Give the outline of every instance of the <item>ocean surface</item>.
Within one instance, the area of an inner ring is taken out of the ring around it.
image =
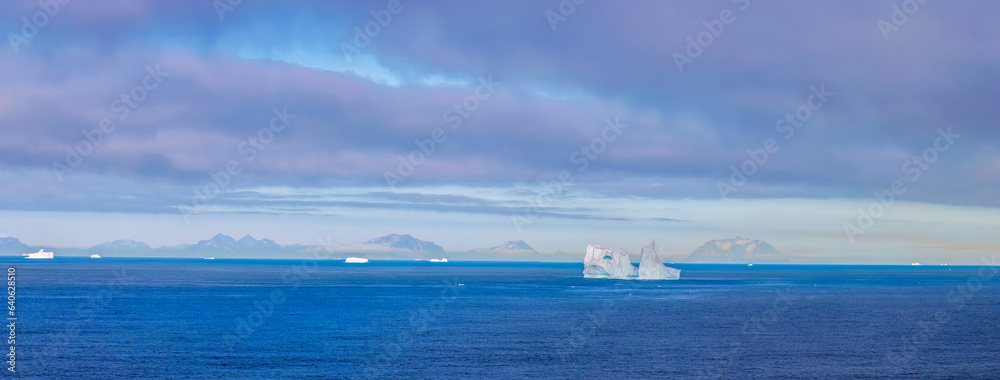
[[[5,266],[15,268],[17,282],[16,377],[28,379],[205,379],[476,378],[518,379],[759,378],[889,378],[1000,378],[1000,274],[997,267],[959,266],[841,266],[676,264],[683,272],[679,281],[644,281],[583,279],[582,264],[378,262],[357,265],[331,261],[56,258],[52,260],[1,259]]]

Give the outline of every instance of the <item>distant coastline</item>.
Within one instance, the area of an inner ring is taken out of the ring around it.
[[[249,235],[236,239],[224,234],[217,234],[211,238],[196,243],[154,248],[145,243],[132,240],[117,240],[86,248],[59,248],[48,246],[30,246],[13,237],[0,238],[0,257],[20,257],[24,254],[42,249],[55,252],[56,257],[91,257],[96,254],[103,258],[127,257],[142,258],[198,258],[215,257],[221,259],[306,259],[315,257],[325,259],[343,259],[350,256],[363,257],[370,260],[439,260],[446,259],[450,262],[580,262],[585,254],[585,245],[574,250],[561,250],[550,253],[539,252],[522,240],[508,241],[492,247],[461,251],[449,251],[432,242],[421,240],[407,234],[392,234],[374,238],[365,242],[328,246],[295,244],[283,245],[266,238],[259,240]],[[846,263],[814,259],[802,259],[785,255],[767,242],[738,236],[734,238],[710,240],[683,258],[659,256],[666,264],[734,264],[853,265],[910,265],[910,261],[870,263]],[[963,265],[959,261],[950,265]]]

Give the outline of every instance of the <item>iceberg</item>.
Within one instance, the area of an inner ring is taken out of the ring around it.
[[[44,249],[40,249],[37,253],[28,253],[21,255],[28,259],[54,259],[54,252],[45,252]]]
[[[584,260],[585,267],[584,272],[584,276],[590,278],[611,278],[618,279],[637,278],[639,274],[638,269],[631,264],[629,253],[623,249],[613,248],[605,248],[595,244],[589,244]]]
[[[676,280],[680,278],[680,270],[665,266],[660,259],[655,248],[655,240],[642,248],[640,263],[638,268],[632,265],[629,252],[623,249],[615,248],[606,248],[596,244],[589,244],[584,260],[584,277],[589,278],[634,279],[656,280],[661,279]]]
[[[665,266],[660,260],[657,252],[655,248],[655,241],[651,241],[649,244],[642,248],[640,264],[638,270],[638,279],[669,279],[674,280],[679,279],[681,270]]]

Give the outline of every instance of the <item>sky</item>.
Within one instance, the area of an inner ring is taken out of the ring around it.
[[[158,246],[191,243],[221,233],[271,238],[281,244],[352,243],[391,233],[407,233],[457,252],[522,239],[540,251],[583,251],[590,242],[636,250],[654,238],[664,256],[682,258],[708,240],[739,236],[765,240],[795,259],[850,263],[980,262],[1000,249],[1000,139],[995,102],[1000,98],[1000,27],[994,20],[1000,4],[989,1],[631,1],[416,1],[110,0],[98,1],[5,1],[0,21],[0,175],[0,233],[38,246],[85,247],[116,239],[134,239]]]

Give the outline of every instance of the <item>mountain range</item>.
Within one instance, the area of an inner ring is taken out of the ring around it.
[[[455,260],[470,261],[522,261],[526,260],[541,261],[546,257],[537,251],[521,239],[516,241],[508,241],[496,246],[452,253],[451,255]]]
[[[788,263],[788,258],[765,241],[748,239],[737,236],[733,239],[727,239],[713,240],[705,243],[689,255],[683,262],[687,263]]]
[[[356,253],[370,259],[397,260],[412,260],[417,259],[422,260],[447,258],[447,254],[443,248],[432,242],[424,241],[407,234],[392,234],[372,239],[363,243],[343,246],[335,250],[346,253]]]
[[[56,252],[56,256],[88,256],[92,254],[99,254],[104,257],[166,257],[189,258],[213,257],[222,258],[274,258],[301,259],[315,257],[317,253],[328,252],[320,257],[337,258],[356,256],[379,260],[421,260],[445,258],[461,261],[547,261],[560,262],[581,260],[583,255],[560,251],[550,254],[539,252],[522,240],[508,241],[492,247],[453,252],[448,252],[442,247],[432,242],[421,240],[407,234],[390,234],[359,243],[349,244],[331,248],[312,245],[282,245],[266,238],[258,240],[247,234],[239,239],[220,233],[209,239],[190,244],[152,248],[147,243],[131,240],[117,240],[96,245],[89,248],[75,248],[31,247],[12,237],[0,238],[0,256],[17,256],[40,249]],[[708,241],[682,261],[688,263],[788,263],[788,258],[765,241],[737,238]]]
[[[238,240],[223,234],[218,234],[210,239],[198,241],[194,244],[186,244],[154,248],[145,243],[132,240],[117,240],[96,245],[89,248],[60,248],[43,246],[31,247],[12,237],[0,238],[0,256],[20,256],[24,253],[36,251],[42,249],[55,252],[57,256],[88,256],[92,254],[99,254],[103,257],[167,257],[190,258],[210,257],[231,258],[305,258],[313,251],[314,246],[294,245],[280,245],[269,239],[258,240],[248,235]]]
[[[0,255],[7,256],[20,256],[25,253],[38,251],[23,243],[16,238],[10,237],[5,237],[0,239]]]

